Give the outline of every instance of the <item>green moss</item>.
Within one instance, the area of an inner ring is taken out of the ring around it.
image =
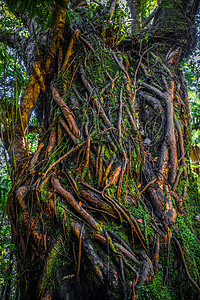
[[[143,283],[140,288],[136,291],[136,299],[141,300],[169,300],[176,299],[172,297],[170,289],[169,290],[167,286],[163,286],[163,274],[160,270],[157,277],[155,277],[153,281],[148,283]]]
[[[59,285],[61,288],[62,284],[62,281],[60,282],[58,274],[59,267],[61,266],[65,266],[67,265],[67,261],[63,259],[63,252],[64,254],[66,250],[64,248],[64,243],[61,238],[55,243],[47,259],[45,270],[42,281],[41,287],[44,289],[52,288],[56,290],[59,289]]]
[[[189,271],[194,280],[198,281],[200,269],[200,245],[196,237],[191,230],[191,226],[188,224],[191,224],[191,220],[182,216],[178,216],[177,218],[178,236],[182,242],[182,245],[184,254]],[[195,220],[194,219],[192,224],[194,228],[194,224]]]
[[[113,221],[107,221],[105,225],[105,229],[115,233],[116,234],[121,238],[124,239],[129,245],[128,234],[128,233],[123,225],[124,224],[119,224]]]

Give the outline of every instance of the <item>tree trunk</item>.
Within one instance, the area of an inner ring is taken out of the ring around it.
[[[11,224],[19,275],[18,288],[19,299],[136,299],[195,299],[200,293],[199,280],[197,267],[200,248],[195,224],[191,227],[191,220],[195,216],[197,203],[197,188],[192,175],[189,163],[189,147],[190,143],[188,98],[185,82],[179,67],[180,60],[191,50],[195,34],[194,17],[197,10],[198,1],[163,1],[157,10],[151,30],[140,32],[134,41],[122,41],[118,47],[109,48],[110,37],[104,35],[103,41],[100,32],[93,27],[86,17],[89,8],[84,5],[73,10],[80,15],[79,29],[72,24],[73,28],[71,35],[64,33],[65,28],[66,8],[57,9],[50,41],[49,51],[34,66],[20,109],[13,142],[14,152],[10,151],[10,157],[13,167],[13,184],[8,201],[8,212]],[[31,113],[35,108],[40,124],[38,147],[36,153],[30,153],[23,140],[27,133]]]

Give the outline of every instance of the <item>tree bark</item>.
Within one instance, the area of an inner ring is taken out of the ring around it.
[[[188,278],[190,283],[181,296],[194,298],[199,294],[198,278],[191,266],[183,234],[177,222],[178,218],[192,240],[198,241],[197,232],[188,228],[185,206],[191,194],[192,177],[189,164],[186,166],[189,116],[187,92],[179,66],[180,61],[190,50],[194,39],[193,34],[194,18],[197,11],[198,1],[162,1],[159,5],[148,40],[131,42],[123,41],[116,49],[109,49],[102,40],[100,34],[91,30],[91,23],[84,17],[88,11],[88,7],[77,8],[84,22],[84,32],[80,29],[72,30],[70,37],[65,35],[65,21],[68,9],[58,6],[55,12],[55,18],[48,53],[35,64],[19,110],[15,131],[16,135],[9,148],[14,144],[14,155],[10,152],[11,163],[15,157],[16,167],[13,171],[13,184],[8,201],[8,213],[11,224],[19,275],[18,289],[20,299],[135,299],[135,296],[142,297],[142,284],[150,284],[155,279],[169,283],[169,287],[172,297],[180,292],[180,284],[179,276],[173,277],[173,272],[180,272],[184,267],[185,273],[181,275],[184,284]],[[23,140],[27,133],[31,113],[37,106],[39,100],[42,106],[48,105],[48,114],[41,127],[37,150],[34,154],[29,152]],[[178,266],[172,268],[172,260],[178,261]],[[178,291],[171,291],[174,283]],[[191,249],[191,255],[194,259],[195,250]],[[134,69],[134,77],[130,71]],[[132,13],[137,14],[135,8]],[[64,47],[68,42],[68,48]]]

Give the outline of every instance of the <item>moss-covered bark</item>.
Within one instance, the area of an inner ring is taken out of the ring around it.
[[[195,299],[199,293],[199,255],[198,222],[193,220],[197,212],[198,200],[198,192],[190,169],[187,150],[189,142],[189,115],[187,93],[181,72],[178,68],[179,62],[189,47],[190,40],[188,36],[183,44],[182,32],[189,32],[188,24],[193,21],[193,14],[183,15],[181,4],[171,6],[168,2],[162,1],[148,39],[144,39],[144,32],[133,42],[123,42],[117,47],[109,48],[99,33],[93,31],[84,14],[88,10],[87,6],[81,10],[80,23],[84,24],[85,32],[79,31],[68,35],[64,44],[68,44],[68,49],[63,49],[63,57],[59,55],[59,46],[54,55],[59,61],[52,72],[55,76],[44,83],[50,114],[40,132],[37,152],[16,160],[17,168],[13,177],[13,187],[8,200],[8,210],[13,232],[19,273],[19,299],[136,299]],[[177,31],[177,25],[182,24],[184,28]]]

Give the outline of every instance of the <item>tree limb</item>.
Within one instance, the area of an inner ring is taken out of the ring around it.
[[[25,135],[28,124],[31,114],[35,107],[39,96],[41,91],[45,92],[46,88],[45,87],[45,82],[46,78],[52,75],[53,70],[52,66],[55,57],[58,50],[61,46],[61,42],[63,38],[63,34],[64,30],[66,13],[66,8],[62,8],[59,4],[56,7],[56,14],[54,23],[53,27],[53,31],[51,43],[47,57],[43,68],[42,60],[38,61],[35,65],[33,72],[29,80],[29,82],[19,109],[18,118],[16,124],[15,130],[16,132],[14,144],[14,152],[17,159],[21,157],[21,152],[19,156],[18,153],[22,151],[26,154],[27,149],[25,149],[25,145],[23,144],[22,139]]]
[[[142,29],[146,27],[151,21],[154,17],[157,11],[158,7],[156,7],[152,13],[143,21],[141,27]]]
[[[141,24],[139,23],[141,23],[140,16],[140,0],[127,0],[128,5],[131,13],[132,23],[132,29],[133,33],[138,33],[140,29]]]

